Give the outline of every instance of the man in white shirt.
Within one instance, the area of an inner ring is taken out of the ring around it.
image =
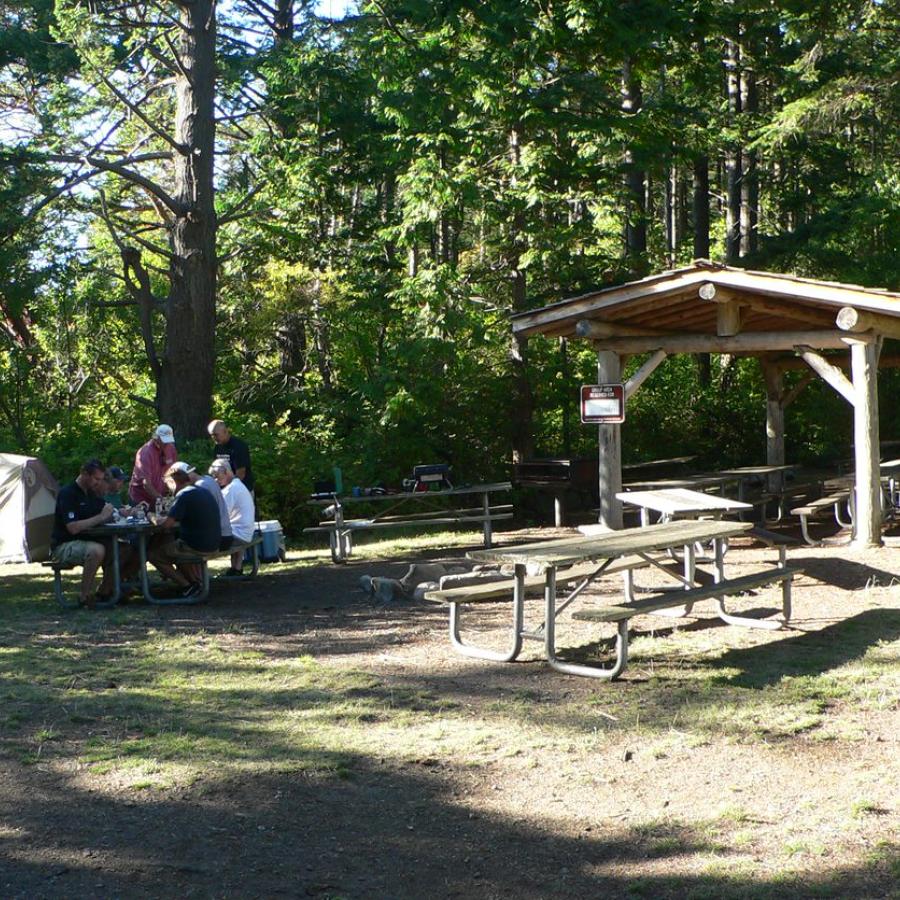
[[[216,481],[221,489],[228,511],[233,541],[231,545],[234,551],[231,556],[231,568],[225,573],[227,577],[242,576],[242,564],[245,546],[253,539],[255,528],[255,505],[251,493],[240,479],[236,478],[227,459],[217,458],[210,467],[209,473]]]

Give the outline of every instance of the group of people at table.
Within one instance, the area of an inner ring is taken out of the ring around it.
[[[209,422],[208,432],[216,445],[216,455],[206,475],[200,475],[192,465],[178,460],[173,428],[160,423],[148,441],[137,450],[128,489],[128,504],[122,503],[121,492],[127,476],[119,466],[105,466],[97,458],[85,462],[75,480],[61,488],[57,497],[52,542],[52,559],[63,565],[82,565],[80,604],[90,608],[113,595],[112,555],[109,545],[115,537],[98,536],[97,529],[124,518],[146,520],[157,526],[147,545],[147,560],[187,598],[202,593],[201,572],[197,556],[231,551],[231,566],[224,576],[240,577],[245,547],[253,538],[256,516],[250,453],[246,443],[233,435],[222,419]],[[120,577],[125,581],[134,577],[141,563],[134,547],[125,543],[119,554]],[[96,575],[101,564],[105,573],[95,592]]]

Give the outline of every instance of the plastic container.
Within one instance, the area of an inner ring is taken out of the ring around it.
[[[285,546],[284,537],[281,525],[278,520],[268,520],[256,523],[256,530],[260,532],[262,537],[262,543],[260,547],[260,559],[264,562],[285,561]]]

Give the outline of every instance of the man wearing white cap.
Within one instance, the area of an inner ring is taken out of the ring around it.
[[[210,475],[199,475],[194,467],[183,461],[175,462],[168,470],[168,474],[177,469],[186,474],[191,484],[207,490],[212,494],[218,505],[220,517],[220,528],[222,537],[219,547],[221,551],[229,549],[233,541],[229,513],[223,493],[217,481]]]
[[[175,447],[173,429],[168,424],[160,424],[155,430],[152,437],[137,451],[129,488],[129,496],[133,504],[144,503],[152,507],[157,499],[168,493],[164,475],[169,466],[177,460],[177,451]]]

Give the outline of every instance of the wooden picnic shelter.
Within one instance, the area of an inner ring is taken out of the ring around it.
[[[698,259],[692,265],[568,299],[510,317],[513,333],[520,337],[540,335],[592,341],[597,353],[598,384],[621,383],[624,359],[635,354],[650,355],[624,384],[626,401],[668,356],[681,353],[715,353],[758,357],[766,383],[767,466],[785,464],[784,409],[816,375],[849,401],[854,411],[855,478],[855,545],[866,546],[881,544],[881,517],[877,372],[880,366],[900,364],[898,358],[881,357],[884,338],[900,338],[900,294],[883,290],[733,268]],[[622,505],[615,497],[622,487],[621,425],[599,425],[600,522],[614,528],[622,528]],[[800,367],[808,370],[808,376],[788,391],[784,387],[784,371]]]

